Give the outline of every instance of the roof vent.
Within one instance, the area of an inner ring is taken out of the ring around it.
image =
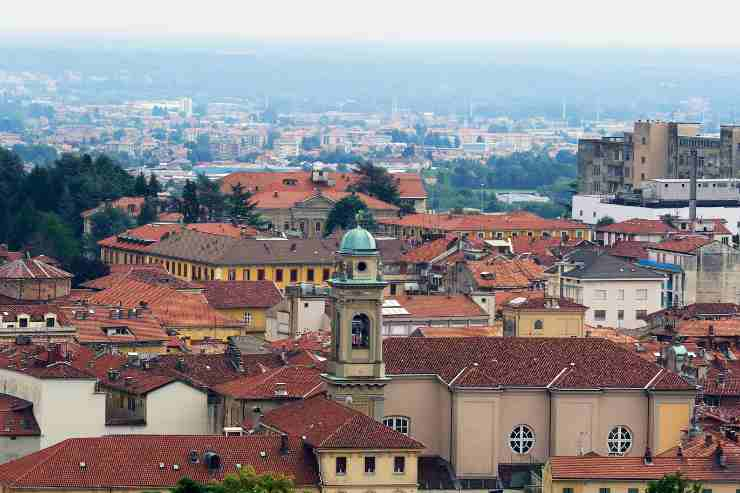
[[[80,462],[79,465],[80,469],[86,469],[87,465],[85,462]]]
[[[288,395],[287,388],[287,384],[282,382],[279,382],[275,383],[275,390],[274,392],[276,396],[286,396]]]
[[[278,196],[278,191],[274,191],[273,193],[273,197],[277,198]]]
[[[213,471],[221,469],[221,462],[222,464],[221,458],[218,454],[212,451],[205,452],[203,457],[203,461],[209,471]]]
[[[112,368],[108,370],[107,374],[110,381],[117,381],[120,375],[120,371]]]
[[[191,450],[189,453],[189,459],[190,463],[195,464],[199,463],[199,454],[197,450]]]
[[[164,462],[160,462],[159,464],[159,468],[162,469],[166,468],[165,467],[165,463]]]
[[[265,458],[267,455],[268,454],[264,451],[260,451],[259,453],[260,457]]]
[[[175,470],[179,470],[179,468],[180,468],[178,464],[173,464],[172,469]]]
[[[284,433],[282,433],[280,437],[281,438],[280,453],[282,455],[287,455],[289,451],[289,448],[288,435]]]

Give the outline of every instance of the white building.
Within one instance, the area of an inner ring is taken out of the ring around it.
[[[575,251],[560,275],[560,287],[562,296],[588,307],[584,322],[590,325],[632,329],[644,326],[644,317],[662,308],[663,292],[667,277],[660,272],[637,266],[612,256],[591,251]]]

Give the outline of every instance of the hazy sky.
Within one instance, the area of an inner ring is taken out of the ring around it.
[[[0,32],[110,32],[140,34],[206,34],[237,35],[246,38],[290,38],[375,40],[548,41],[593,45],[642,45],[681,46],[740,45],[740,32],[735,27],[740,14],[740,1],[705,4],[680,0],[623,0],[619,2],[600,2],[592,0],[460,0],[441,2],[426,0],[197,0],[102,0],[33,0],[17,1],[5,0],[0,17]]]

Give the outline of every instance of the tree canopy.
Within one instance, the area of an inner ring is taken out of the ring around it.
[[[174,493],[291,493],[295,492],[293,481],[284,475],[266,473],[258,475],[252,466],[248,466],[234,474],[227,474],[222,481],[205,484],[199,483],[189,478],[182,478],[170,492]]]
[[[374,219],[367,206],[358,196],[353,194],[345,197],[336,202],[334,206],[329,213],[325,226],[324,233],[327,237],[338,228],[346,230],[355,227],[359,218],[363,227],[371,231],[375,229],[376,224]]]
[[[646,493],[701,493],[703,490],[701,484],[691,482],[682,476],[680,471],[674,474],[667,474],[657,481],[650,481],[646,489]]]
[[[400,206],[400,199],[399,190],[395,180],[391,176],[386,169],[376,166],[369,162],[364,162],[359,164],[356,172],[360,175],[360,179],[348,189],[352,191],[361,192],[388,203]]]

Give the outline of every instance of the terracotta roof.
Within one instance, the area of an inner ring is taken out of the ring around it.
[[[740,318],[724,318],[720,320],[698,320],[694,319],[684,320],[679,320],[677,326],[673,329],[676,334],[686,337],[708,337],[710,334],[710,326],[713,331],[713,335],[717,337],[733,337],[740,336]]]
[[[564,389],[631,388],[644,389],[661,373],[670,372],[607,340],[594,338],[492,338],[488,337],[450,338],[413,338],[388,338],[384,340],[384,355],[386,363],[386,370],[389,375],[414,374],[436,374],[444,381],[458,386],[501,386],[550,387]],[[677,380],[667,379],[662,387],[688,391],[696,389],[677,376]],[[473,376],[465,375],[473,370]]]
[[[183,221],[184,215],[178,212],[163,212],[158,214],[157,220],[161,222],[181,223]]]
[[[409,335],[412,337],[502,337],[502,327],[490,326],[468,326],[466,327],[418,327]]]
[[[561,219],[545,219],[531,213],[515,212],[517,213],[472,215],[432,214],[413,214],[407,215],[402,218],[377,218],[378,223],[408,227],[421,227],[426,229],[452,232],[463,231],[556,231],[585,230],[589,227],[577,222]]]
[[[702,247],[714,242],[715,240],[702,236],[684,236],[686,237],[681,237],[670,239],[649,247],[652,250],[659,250],[670,251],[680,253],[692,253]]]
[[[681,307],[672,307],[655,312],[649,315],[648,319],[660,316],[670,318],[678,318],[682,319],[693,318],[704,316],[730,316],[740,313],[740,305],[732,303],[695,303]]]
[[[520,235],[511,239],[513,253],[518,255],[530,253],[539,259],[544,260],[548,257],[554,256],[552,250],[568,246],[575,246],[583,240],[575,238],[570,238],[565,241],[559,237],[541,238],[537,238]]]
[[[461,317],[488,317],[485,311],[468,297],[464,295],[415,295],[413,296],[396,296],[394,299],[405,309],[410,313],[407,315],[398,315],[402,318],[411,317],[415,318],[440,317],[444,318]],[[392,315],[386,315],[385,318],[392,318]]]
[[[539,311],[543,310],[564,311],[580,311],[584,312],[589,308],[565,298],[545,298],[544,296],[532,295],[512,299],[500,308],[504,309],[506,308],[516,310],[535,310]]]
[[[105,488],[145,489],[154,488],[173,488],[181,478],[186,477],[202,483],[223,479],[225,475],[238,472],[237,465],[254,467],[258,473],[276,473],[291,477],[297,486],[318,486],[317,466],[313,457],[298,438],[289,438],[287,453],[280,453],[281,437],[272,435],[235,437],[213,436],[139,435],[115,435],[95,438],[73,438],[13,461],[0,465],[0,483],[10,488],[89,490]],[[220,455],[222,467],[214,471],[209,471],[202,457],[207,450]],[[198,463],[192,463],[188,457],[192,450],[198,451]]]
[[[138,213],[139,209],[145,202],[146,198],[144,197],[123,197],[109,202],[111,207],[119,209],[127,210],[129,205],[134,205],[136,213]],[[80,215],[83,217],[87,217],[92,215],[106,207],[107,203],[100,203],[97,207],[83,211]]]
[[[315,197],[319,195],[324,197],[334,203],[346,197],[354,194],[371,210],[388,210],[397,211],[398,207],[362,193],[343,192],[328,190],[318,192],[313,190],[309,191],[277,191],[271,190],[254,194],[251,200],[257,204],[257,209],[288,209]]]
[[[0,394],[0,436],[12,437],[19,436],[39,436],[41,432],[33,413],[33,403],[7,394]]]
[[[293,436],[306,436],[306,442],[316,448],[345,449],[423,449],[423,445],[417,441],[384,425],[369,417],[321,395],[284,405],[266,413],[262,421],[267,426]]]
[[[279,303],[283,298],[281,293],[273,281],[262,280],[264,281],[198,281],[204,290],[203,292],[209,304],[215,308],[219,309],[242,308],[246,307],[255,308],[269,308]]]
[[[525,259],[508,259],[500,257],[496,257],[477,261],[467,261],[464,265],[473,276],[478,287],[493,289],[515,289],[530,288],[536,282],[544,279],[544,268],[531,260]]]
[[[52,266],[60,267],[61,266],[61,262],[57,259],[48,256],[43,254],[31,258],[33,259],[31,260],[36,260]]]
[[[359,180],[360,176],[354,173],[342,173],[330,172],[328,177],[336,183],[330,187],[311,181],[311,172],[297,171],[295,172],[239,172],[230,174],[221,180],[221,188],[224,193],[231,193],[231,186],[240,183],[248,190],[254,192],[260,192],[269,190],[288,191],[313,191],[316,187],[324,191],[328,190],[345,191]],[[397,180],[400,198],[426,198],[427,194],[420,175],[413,173],[394,173],[390,175]]]
[[[214,265],[246,265],[275,264],[278,258],[281,264],[320,264],[333,265],[335,252],[337,248],[336,241],[325,239],[254,239],[248,238],[242,239],[206,234],[194,231],[183,230],[169,236],[150,248],[149,252],[167,257],[189,260]]]
[[[457,238],[452,235],[446,235],[448,236],[424,243],[408,251],[401,256],[401,260],[402,262],[414,264],[419,263],[429,263],[434,259],[451,249],[457,242]]]
[[[656,243],[639,241],[621,241],[616,243],[606,250],[607,253],[613,256],[637,260],[649,259],[649,255],[647,249],[657,244]]]
[[[636,218],[604,226],[597,226],[596,230],[600,232],[607,232],[627,234],[669,234],[679,232],[675,228],[658,219],[639,219]]]
[[[320,370],[313,366],[291,365],[269,370],[264,373],[233,380],[217,386],[213,390],[218,393],[238,399],[251,400],[303,399],[322,391],[323,385],[320,375]],[[279,392],[282,383],[284,394]]]
[[[209,305],[205,297],[201,294],[188,294],[180,292],[165,286],[148,284],[143,282],[130,279],[126,279],[109,288],[94,294],[87,300],[89,304],[114,307],[119,306],[126,308],[140,308],[144,302],[153,315],[164,325],[171,328],[184,327],[237,327],[244,324],[221,314],[215,309]]]
[[[148,224],[136,228],[130,229],[116,235],[111,236],[99,241],[98,245],[102,247],[114,248],[131,251],[146,252],[150,246],[159,242],[162,238],[171,233],[180,230],[183,226],[176,224]]]
[[[230,223],[190,223],[184,226],[190,230],[213,235],[224,236],[235,238],[239,238],[246,234],[252,234],[256,233],[256,229],[249,227],[244,227],[236,226]]]
[[[1,265],[0,268],[0,279],[71,279],[73,275],[65,271],[53,266],[40,261],[28,258],[23,258]]]
[[[54,303],[45,303],[23,304],[19,303],[7,304],[0,304],[0,317],[4,322],[17,321],[18,315],[22,314],[29,315],[33,322],[44,322],[47,314],[52,314],[56,315],[57,322],[61,327],[69,326],[70,322],[65,313],[59,305]]]
[[[65,307],[64,311],[77,329],[76,340],[82,344],[91,344],[95,343],[112,344],[149,343],[155,342],[163,343],[169,338],[163,326],[150,310],[137,309],[134,316],[130,316],[127,308],[121,309],[107,305],[89,305]],[[115,332],[109,336],[108,331]]]
[[[588,337],[602,338],[621,345],[633,345],[639,341],[636,338],[620,333],[618,329],[607,327],[596,327],[584,325],[584,329]]]
[[[681,472],[685,479],[698,482],[719,481],[740,481],[740,455],[726,454],[727,464],[724,468],[717,466],[715,457],[686,457],[682,458],[658,456],[653,458],[652,464],[646,466],[642,457],[612,457],[595,455],[575,457],[551,457],[550,462],[551,473],[554,480],[638,480],[643,481],[660,479],[665,475]]]
[[[166,286],[175,289],[199,289],[199,284],[189,282],[181,279],[167,272],[162,264],[145,264],[143,265],[114,265],[110,266],[111,271],[109,275],[105,276],[85,282],[81,286],[87,288],[98,290],[107,289],[124,280],[129,279],[140,281],[149,284]]]

